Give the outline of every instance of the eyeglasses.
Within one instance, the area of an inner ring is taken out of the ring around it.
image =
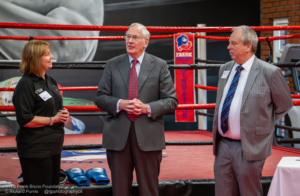
[[[137,36],[125,35],[125,40],[128,41],[132,38],[133,42],[137,42],[140,38],[141,40],[141,38]]]

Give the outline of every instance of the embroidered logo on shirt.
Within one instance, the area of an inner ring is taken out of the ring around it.
[[[59,92],[59,90],[57,86],[56,85],[52,85],[53,88],[58,92]]]

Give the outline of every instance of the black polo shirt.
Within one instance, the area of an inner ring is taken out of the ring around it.
[[[54,156],[61,153],[64,139],[64,123],[56,123],[51,126],[47,125],[42,127],[32,128],[24,127],[24,125],[28,123],[36,116],[51,117],[55,116],[57,112],[63,108],[63,102],[57,86],[57,82],[51,77],[45,74],[45,79],[34,74],[28,74],[24,73],[23,76],[18,83],[13,94],[13,103],[15,108],[17,120],[20,127],[16,136],[18,155],[23,158],[33,158]]]

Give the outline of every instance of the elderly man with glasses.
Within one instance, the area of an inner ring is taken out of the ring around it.
[[[164,124],[163,115],[173,110],[177,107],[178,103],[175,90],[170,73],[164,60],[146,53],[145,50],[149,42],[150,34],[144,26],[138,23],[133,23],[129,28],[125,36],[127,54],[121,55],[109,60],[107,63],[97,91],[96,103],[98,107],[108,112],[103,131],[103,147],[107,149],[107,156],[108,162],[111,172],[113,191],[113,196],[130,196],[132,188],[133,171],[135,168],[139,191],[139,196],[158,196],[158,179],[162,157],[162,151],[165,147]]]

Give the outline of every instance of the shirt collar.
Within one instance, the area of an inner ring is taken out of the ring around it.
[[[32,80],[34,81],[38,81],[40,79],[45,80],[41,77],[37,76],[38,75],[31,73],[33,74],[30,74],[24,73],[24,76],[28,77]],[[48,76],[46,73],[45,75],[45,79],[47,82],[48,78]]]
[[[254,55],[246,61],[242,66],[247,72],[249,72],[253,63],[255,55]],[[240,65],[236,63],[235,62],[234,68],[235,68]]]
[[[143,54],[139,57],[137,59],[139,62],[141,64],[143,60],[145,52],[143,52]],[[134,58],[132,58],[129,54],[129,60],[131,65],[132,60],[134,60]]]

